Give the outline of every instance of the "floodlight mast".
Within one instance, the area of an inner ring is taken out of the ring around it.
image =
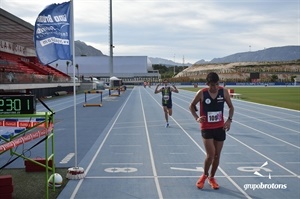
[[[112,0],[110,0],[110,24],[109,31],[110,47],[110,63],[109,61],[110,65],[110,77],[114,76],[113,75],[113,47],[114,49],[113,42],[113,38],[112,34],[113,36],[112,25]]]

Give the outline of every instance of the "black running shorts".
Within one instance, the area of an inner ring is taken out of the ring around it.
[[[202,137],[205,139],[213,139],[217,141],[224,141],[226,138],[226,134],[225,130],[221,127],[222,128],[211,129],[207,129],[201,130]]]

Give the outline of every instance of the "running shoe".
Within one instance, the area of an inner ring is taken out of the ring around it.
[[[208,180],[209,185],[210,184],[213,189],[219,189],[219,186],[214,177],[209,177]]]
[[[169,127],[169,123],[166,123],[165,127],[168,128]]]
[[[198,180],[196,184],[196,186],[200,189],[202,189],[204,186],[205,180],[207,179],[207,175],[202,174]]]

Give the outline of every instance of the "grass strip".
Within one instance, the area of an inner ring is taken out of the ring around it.
[[[235,93],[237,93],[241,94],[241,99],[247,101],[254,102],[262,104],[270,105],[289,109],[300,110],[300,87],[232,87],[228,86],[227,89],[233,89]],[[192,88],[180,88],[182,89],[197,92],[197,91],[202,88],[194,88],[190,87]]]

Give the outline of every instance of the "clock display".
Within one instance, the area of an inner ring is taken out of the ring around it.
[[[0,113],[1,115],[8,114],[34,114],[36,111],[36,103],[35,96],[33,95],[0,95]]]

